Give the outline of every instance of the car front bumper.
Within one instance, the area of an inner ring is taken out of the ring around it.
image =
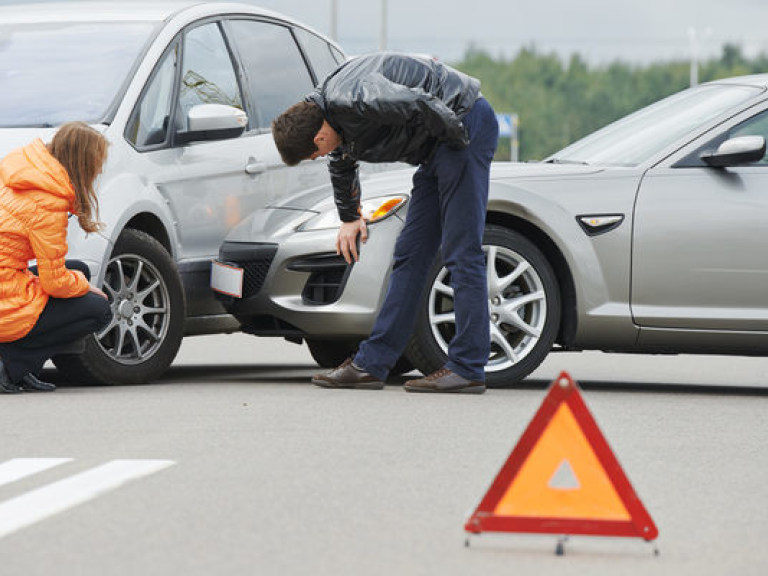
[[[243,268],[243,296],[239,298],[217,293],[225,308],[241,322],[243,331],[258,335],[331,338],[362,338],[369,334],[385,295],[395,241],[403,223],[398,214],[369,226],[369,239],[360,249],[359,261],[349,266],[336,252],[337,228],[302,232],[296,231],[296,222],[302,221],[295,210],[270,209],[247,232],[231,236],[220,248],[219,261]]]

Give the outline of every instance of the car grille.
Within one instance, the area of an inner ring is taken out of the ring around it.
[[[222,246],[219,253],[219,259],[244,269],[242,298],[252,297],[260,291],[278,248],[276,244],[241,243],[225,242]]]
[[[243,297],[249,297],[254,295],[260,291],[265,279],[271,263],[272,258],[251,262],[247,262],[243,264],[244,271],[243,288]]]
[[[333,303],[339,299],[342,293],[348,277],[353,265],[347,264],[343,257],[332,253],[308,256],[291,262],[287,269],[294,271],[310,272],[310,275],[302,291],[302,301],[308,305],[320,305]]]

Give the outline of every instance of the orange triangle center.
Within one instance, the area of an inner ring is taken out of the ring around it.
[[[495,508],[494,514],[498,516],[527,516],[532,517],[583,518],[594,520],[630,520],[631,516],[622,501],[568,405],[563,402],[559,407]]]

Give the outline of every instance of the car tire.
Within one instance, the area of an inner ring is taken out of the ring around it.
[[[312,357],[321,368],[334,368],[338,366],[348,358],[354,355],[357,349],[357,343],[351,343],[347,341],[340,341],[307,339],[306,342]],[[390,372],[390,375],[395,376],[407,373],[414,369],[413,364],[404,356],[401,357]]]
[[[99,383],[116,385],[149,383],[159,377],[171,364],[177,353],[183,337],[186,310],[184,293],[176,265],[166,249],[153,236],[137,230],[125,229],[116,242],[105,272],[102,289],[108,295],[114,318],[101,333],[86,336],[84,353],[80,354],[62,354],[52,359],[67,381],[82,383]]]
[[[356,349],[356,345],[347,341],[325,340],[306,339],[306,343],[312,357],[318,365],[323,368],[334,368],[338,366],[348,358],[353,355]]]
[[[550,351],[559,330],[561,314],[561,301],[558,283],[552,267],[545,256],[533,243],[520,233],[500,226],[488,225],[484,234],[483,247],[488,268],[493,267],[494,273],[488,274],[491,341],[491,349],[486,370],[486,384],[490,387],[507,387],[518,383],[538,367]],[[439,258],[428,275],[427,289],[422,297],[417,315],[417,322],[406,353],[413,365],[424,374],[429,374],[442,367],[447,361],[448,344],[455,331],[455,323],[445,320],[453,309],[452,291],[448,287],[451,276]]]

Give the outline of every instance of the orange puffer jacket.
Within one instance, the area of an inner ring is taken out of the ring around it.
[[[65,169],[48,151],[44,143],[38,139],[29,145],[13,151],[0,161],[0,342],[14,341],[26,335],[36,323],[50,296],[58,298],[81,297],[89,291],[89,285],[83,273],[65,268],[65,258],[68,249],[66,239],[69,213],[74,210],[75,194]],[[30,259],[37,259],[38,277],[28,270],[27,265]]]

